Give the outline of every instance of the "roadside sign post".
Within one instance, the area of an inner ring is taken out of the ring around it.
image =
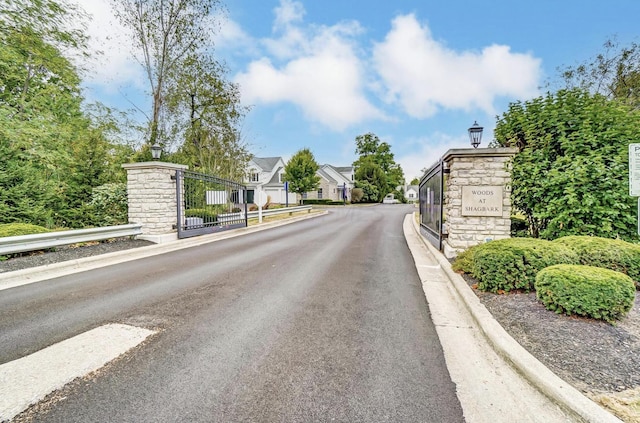
[[[285,201],[286,205],[285,205],[288,209],[288,190],[289,186],[288,181],[285,181],[284,183],[285,193],[285,197],[286,197]]]
[[[263,190],[262,186],[260,186],[257,195],[258,212],[259,223],[263,222],[262,210],[265,205],[266,205],[267,201],[267,195]]]
[[[631,196],[639,197],[638,200],[638,233],[640,236],[640,143],[634,143],[629,145],[629,192]]]

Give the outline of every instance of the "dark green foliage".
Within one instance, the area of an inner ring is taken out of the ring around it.
[[[79,227],[94,225],[93,214],[87,209],[93,187],[121,178],[122,149],[108,141],[101,123],[83,111],[79,70],[63,53],[83,53],[83,35],[76,31],[66,31],[67,22],[80,16],[75,8],[63,1],[43,0],[25,0],[0,7],[0,187],[0,223],[24,222],[49,227]]]
[[[633,281],[629,276],[612,270],[589,266],[577,265],[555,265],[542,270],[538,274],[535,282],[536,296],[549,310],[570,315],[574,314],[612,322],[626,315],[633,306],[635,298],[635,289]]]
[[[511,230],[510,228],[511,237],[530,237],[529,230],[528,231],[529,226],[526,219],[518,216],[512,216],[511,219]]]
[[[333,201],[330,199],[306,199],[305,198],[304,203],[309,205],[318,204],[322,205],[331,203]]]
[[[11,223],[9,224],[0,224],[0,238],[5,237],[18,236],[34,234],[50,232],[47,228],[40,226],[30,224],[18,223]]]
[[[356,187],[363,189],[364,195],[362,201],[369,202],[381,202],[386,195],[395,190],[395,188],[404,184],[404,175],[402,169],[394,160],[394,155],[391,151],[391,146],[387,143],[382,141],[373,133],[356,136],[356,153],[359,157],[353,164],[355,171]]]
[[[623,241],[598,237],[580,236],[566,236],[553,241],[555,244],[562,245],[574,251],[578,255],[579,264],[604,268],[620,272],[630,276],[635,283],[637,287],[640,287],[640,245]]]
[[[92,211],[94,222],[96,226],[104,226],[119,225],[128,223],[127,187],[125,183],[110,183],[99,186],[93,189],[91,200],[88,208]]]
[[[290,192],[294,192],[301,195],[304,193],[317,190],[320,181],[320,177],[316,175],[319,167],[312,153],[308,148],[304,148],[295,153],[285,166],[284,180],[289,182],[289,188]]]
[[[553,239],[568,235],[586,235],[625,239],[629,241],[638,240],[635,210],[637,201],[628,195],[628,144],[636,140],[640,123],[640,113],[615,101],[609,101],[605,97],[578,90],[563,90],[525,102],[513,103],[498,121],[495,132],[496,145],[520,149],[512,161],[512,202],[514,207],[527,215],[531,236],[547,239]]]
[[[527,238],[511,238],[488,242],[477,247],[473,254],[473,276],[479,281],[478,286],[480,290],[493,292],[519,290],[530,291],[534,289],[535,278],[538,272],[546,267],[557,264],[577,264],[577,255],[571,250],[553,242],[539,239]]]
[[[191,208],[184,211],[185,217],[198,217],[203,219],[203,223],[212,223],[217,222],[218,218],[219,210],[211,208]]]
[[[475,251],[484,244],[476,245],[465,250],[461,253],[457,255],[452,265],[452,269],[457,272],[465,273],[473,276],[473,272],[474,260]]]

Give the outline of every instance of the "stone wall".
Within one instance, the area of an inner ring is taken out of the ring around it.
[[[443,242],[443,251],[446,257],[454,257],[460,252],[472,246],[488,241],[510,237],[511,196],[509,162],[517,150],[512,148],[497,148],[495,149],[469,149],[449,150],[442,159],[448,172],[445,176],[444,201],[444,232],[446,237]]]
[[[151,240],[155,242],[162,242],[161,237],[177,239],[177,233],[173,226],[177,223],[176,179],[172,179],[178,169],[187,169],[188,166],[161,162],[141,162],[121,165],[127,172],[128,216],[129,222],[142,224],[143,235],[138,238]]]

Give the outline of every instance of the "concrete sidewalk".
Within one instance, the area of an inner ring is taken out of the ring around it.
[[[418,226],[413,215],[406,215],[403,227],[404,233],[415,263],[444,352],[450,374],[457,387],[458,396],[462,405],[466,421],[470,423],[488,422],[573,422],[612,423],[621,421],[592,401],[553,373],[515,341],[494,319],[461,276],[452,271],[449,261],[420,235]]]

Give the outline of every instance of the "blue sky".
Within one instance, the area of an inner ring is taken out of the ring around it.
[[[578,64],[603,51],[602,44],[614,35],[623,44],[640,41],[637,19],[640,14],[640,2],[636,0],[541,0],[534,2],[498,0],[485,1],[333,0],[225,0],[227,14],[215,41],[217,57],[227,63],[230,78],[239,84],[244,104],[252,107],[242,130],[256,157],[282,156],[286,159],[302,147],[309,147],[320,164],[349,165],[355,160],[355,136],[371,131],[390,144],[408,182],[448,149],[469,147],[467,129],[475,120],[484,127],[483,147],[492,139],[497,116],[507,110],[509,102],[529,99],[541,94],[540,86],[557,78],[557,67]],[[140,93],[146,89],[140,67],[132,60],[125,36],[111,16],[108,0],[76,0],[95,17],[88,31],[105,55],[90,65],[94,70],[86,79],[86,98],[128,110],[132,103],[144,110],[151,105]]]

